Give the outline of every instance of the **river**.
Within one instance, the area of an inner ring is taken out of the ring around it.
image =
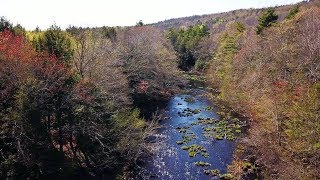
[[[160,147],[153,157],[147,160],[142,172],[140,172],[142,179],[168,179],[172,180],[199,179],[203,180],[208,179],[219,179],[219,175],[215,177],[212,170],[219,170],[221,175],[227,173],[227,166],[231,164],[235,145],[234,141],[226,138],[228,134],[234,133],[234,129],[228,130],[229,124],[225,125],[226,118],[219,115],[219,108],[210,102],[204,95],[206,90],[193,88],[187,93],[175,95],[169,102],[166,109],[167,118],[161,122],[161,126],[156,135],[162,139]],[[213,135],[218,132],[222,136]]]

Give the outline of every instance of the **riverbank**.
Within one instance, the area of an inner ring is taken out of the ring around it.
[[[249,136],[249,132],[252,120],[246,114],[235,109],[226,101],[219,96],[221,91],[217,88],[211,88],[208,84],[205,77],[200,73],[194,73],[187,76],[190,81],[191,86],[195,87],[200,85],[201,88],[206,89],[205,95],[211,103],[212,103],[226,114],[230,114],[233,117],[237,118],[241,124],[241,132],[238,136],[236,141],[234,150],[232,163],[228,167],[227,172],[235,178],[233,179],[262,179],[262,172],[263,166],[258,162],[256,157],[254,153],[255,149],[251,146],[249,144],[245,143],[245,139]]]
[[[138,173],[143,175],[138,178],[147,179],[213,179],[211,178],[231,179],[233,176],[227,172],[233,160],[233,154],[237,143],[237,139],[242,133],[246,127],[245,122],[238,118],[235,113],[230,112],[227,107],[212,101],[207,97],[208,93],[213,93],[214,89],[205,87],[205,79],[201,76],[193,74],[189,74],[190,86],[183,92],[172,97],[165,109],[166,118],[160,122],[161,127],[155,136],[158,140],[154,141],[154,145],[159,148],[152,158],[147,159],[144,168]]]
[[[246,143],[245,144],[245,140],[249,135],[249,131],[251,127],[251,119],[244,114],[232,108],[227,102],[222,100],[219,96],[219,90],[213,90],[214,93],[207,93],[206,95],[210,101],[214,102],[218,106],[224,107],[225,111],[231,113],[233,117],[237,117],[242,123],[242,133],[239,135],[235,145],[235,150],[234,150],[232,163],[228,167],[228,173],[232,174],[235,179],[263,179],[261,174],[262,170],[262,165],[258,163],[255,155],[254,154],[254,149]]]

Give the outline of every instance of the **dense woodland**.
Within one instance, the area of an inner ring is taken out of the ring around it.
[[[152,154],[155,148],[147,139],[153,134],[161,118],[159,112],[168,99],[187,85],[186,73],[197,73],[207,78],[207,85],[220,93],[207,94],[213,99],[223,102],[234,111],[246,117],[249,122],[248,130],[238,142],[233,163],[229,168],[230,173],[237,179],[250,179],[246,174],[251,173],[242,165],[249,162],[259,168],[264,179],[320,179],[320,12],[320,3],[315,0],[294,5],[262,9],[241,10],[224,13],[170,20],[149,25],[139,22],[134,27],[112,27],[84,28],[71,26],[65,30],[54,24],[49,29],[28,31],[19,25],[13,25],[3,16],[0,23],[0,179],[13,178],[23,179],[74,178],[86,177],[97,178],[123,179],[129,177],[132,170],[143,163],[143,159]]]
[[[1,24],[0,44],[1,108],[1,166],[0,177],[45,178],[56,176],[71,177],[81,174],[95,176],[117,170],[121,171],[120,167],[129,168],[137,163],[142,156],[148,154],[152,149],[145,141],[156,126],[156,117],[145,116],[148,120],[143,119],[144,115],[140,112],[148,101],[156,102],[165,100],[185,83],[177,66],[177,60],[172,48],[161,32],[151,27],[139,27],[117,30],[109,27],[101,30],[80,29],[64,31],[55,25],[45,31],[37,31],[27,32],[20,28],[14,27],[3,18]]]
[[[266,174],[271,174],[282,179],[313,179],[319,175],[319,141],[320,137],[319,100],[320,91],[319,87],[320,43],[320,7],[314,7],[306,8],[300,7],[298,12],[294,6],[286,19],[280,22],[275,21],[276,15],[273,9],[269,9],[261,16],[257,28],[241,29],[237,23],[230,23],[227,29],[219,38],[217,48],[209,65],[206,75],[211,83],[221,91],[220,98],[229,103],[230,106],[250,118],[251,124],[248,136],[242,140],[246,151],[254,152],[251,157],[256,163],[264,166]]]

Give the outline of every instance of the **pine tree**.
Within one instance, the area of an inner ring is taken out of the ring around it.
[[[0,32],[6,30],[12,31],[13,27],[11,23],[6,19],[3,17],[1,17],[0,20]]]
[[[275,14],[275,9],[273,8],[269,8],[265,10],[262,16],[258,18],[259,23],[258,24],[256,31],[257,34],[261,34],[264,29],[271,26],[277,21],[278,17],[279,16]]]
[[[74,53],[74,50],[72,46],[72,40],[70,35],[66,32],[61,30],[59,26],[53,25],[44,33],[44,40],[43,44],[44,50],[45,50],[50,53],[48,54],[55,55],[58,59],[58,60],[62,61],[65,63],[69,63]]]
[[[142,20],[138,20],[140,21],[136,23],[136,26],[144,26],[144,24]]]
[[[293,18],[299,11],[299,6],[297,5],[295,6],[291,9],[290,10],[287,16],[286,15],[286,19],[290,19],[289,20]]]

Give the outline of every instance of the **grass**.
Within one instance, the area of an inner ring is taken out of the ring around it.
[[[193,75],[185,75],[188,80],[198,82],[206,82],[206,80],[204,76],[200,76],[192,74]]]
[[[180,145],[184,144],[184,141],[176,141],[177,144]]]
[[[231,174],[227,173],[228,174],[224,174],[220,175],[220,179],[226,180],[230,180],[234,178],[233,177]]]
[[[219,111],[221,112],[216,112],[223,118],[219,120],[212,118],[208,118],[198,117],[198,124],[205,125],[202,128],[204,132],[203,135],[207,138],[208,138],[212,137],[213,139],[220,140],[226,139],[230,141],[235,141],[236,137],[235,133],[241,133],[241,127],[240,122],[238,118],[233,118],[231,117],[231,113],[229,112]]]
[[[192,126],[200,124],[197,122],[192,122],[191,124]]]
[[[232,134],[227,134],[226,139],[230,141],[233,141],[237,138]]]
[[[189,153],[189,157],[195,157],[196,155],[196,153],[192,151],[190,152]]]
[[[217,169],[213,169],[215,170],[211,170],[211,174],[214,176],[220,176],[220,171]]]
[[[196,138],[195,134],[186,134],[182,136],[183,140],[183,142],[187,144],[188,143],[194,139]]]
[[[182,140],[176,142],[178,145],[187,144],[191,141],[196,138],[196,135],[194,133],[190,131],[190,126],[186,126],[182,127],[177,127],[176,130],[180,131],[178,132],[182,134]]]
[[[210,157],[209,156],[209,153],[202,153],[201,155],[206,158]]]
[[[195,162],[195,165],[198,166],[211,166],[211,164],[207,162],[199,161]]]
[[[225,138],[220,134],[215,134],[214,137],[216,140],[223,140]]]
[[[183,112],[178,112],[179,116],[182,117],[187,117],[192,116],[196,114],[198,114],[202,111],[199,109],[193,109],[187,108],[182,111]]]
[[[179,133],[186,133],[188,129],[189,131],[190,127],[189,126],[185,126],[183,127],[178,127],[175,129],[179,131]]]
[[[213,111],[215,109],[213,107],[209,106],[207,107],[205,107],[204,110],[209,111]]]
[[[188,150],[190,148],[187,146],[182,146],[181,149],[184,150]]]
[[[196,155],[201,153],[202,156],[209,156],[208,152],[207,154],[206,152],[207,152],[206,148],[200,145],[194,144],[190,145],[188,148],[190,158],[191,157],[195,157]]]
[[[210,156],[205,147],[197,144],[188,145],[194,139],[196,139],[196,135],[190,130],[191,126],[199,125],[202,126],[203,132],[203,136],[209,139],[222,140],[227,139],[225,140],[234,141],[236,138],[236,133],[241,133],[241,128],[240,119],[232,117],[232,113],[227,111],[228,108],[222,107],[220,111],[216,113],[221,117],[219,119],[203,117],[201,116],[197,118],[197,121],[192,122],[190,126],[179,127],[175,128],[182,134],[182,140],[177,142],[178,146],[184,144],[181,148],[182,150],[187,151],[190,158],[197,157],[195,156],[200,155],[205,158],[209,158]],[[201,109],[207,111],[214,111],[214,107],[208,106],[200,109],[196,109],[186,108],[177,113],[181,116],[186,117],[201,113]],[[231,174],[220,174],[220,171],[217,169],[210,170],[206,169],[204,171],[205,174],[220,177],[220,179],[231,179],[233,178]],[[200,161],[195,162],[195,166],[206,167],[212,165],[206,162]],[[189,103],[194,102],[194,97],[185,97],[184,100]]]
[[[237,133],[241,133],[241,129],[236,129],[235,132]]]

